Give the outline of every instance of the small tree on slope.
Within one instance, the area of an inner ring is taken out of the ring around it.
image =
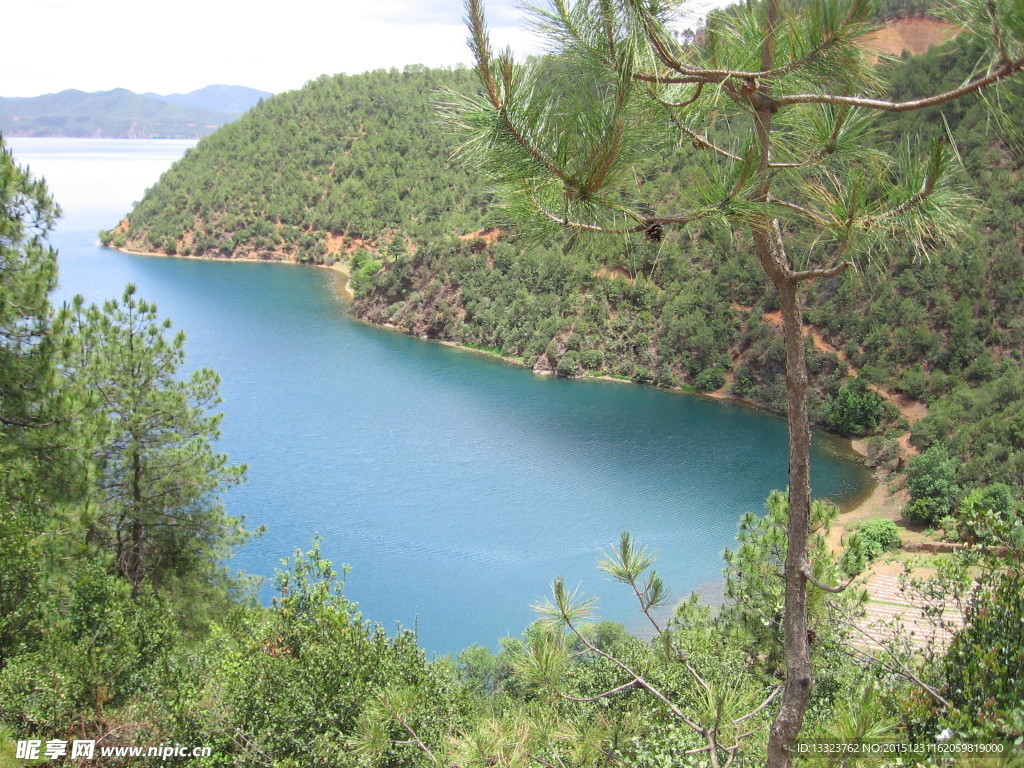
[[[877,59],[862,51],[857,41],[874,28],[875,8],[871,0],[753,1],[711,14],[700,41],[683,46],[670,31],[676,3],[654,0],[552,0],[548,9],[531,9],[538,30],[550,40],[555,56],[519,65],[508,51],[496,56],[491,49],[480,0],[467,0],[470,41],[485,95],[452,99],[448,117],[465,135],[460,153],[486,173],[502,194],[510,217],[540,235],[556,230],[661,239],[667,227],[716,226],[749,231],[761,266],[780,296],[786,357],[790,485],[784,621],[785,687],[767,746],[769,766],[788,766],[810,700],[812,684],[807,621],[808,588],[839,589],[816,582],[809,567],[807,549],[811,503],[807,382],[800,293],[803,284],[832,276],[898,242],[907,240],[920,252],[961,234],[961,196],[953,182],[955,154],[945,141],[934,141],[920,160],[908,146],[886,151],[872,146],[868,136],[879,113],[924,109],[996,87],[1024,69],[1024,10],[1016,0],[954,0],[946,10],[951,21],[960,25],[963,45],[982,39],[987,52],[974,77],[953,90],[904,102],[884,99]],[[667,162],[691,146],[694,158],[676,210],[645,198],[642,169]]]
[[[229,466],[226,455],[214,451],[221,415],[209,412],[219,401],[219,379],[211,369],[199,369],[182,378],[184,333],[168,338],[169,322],[158,320],[155,306],[135,298],[135,287],[129,284],[120,300],[107,301],[103,306],[86,306],[80,296],[66,312],[72,338],[63,366],[69,385],[94,398],[98,435],[92,455],[97,464],[99,513],[92,522],[89,537],[112,555],[114,569],[132,585],[133,595],[138,595],[144,584],[181,589],[189,584],[202,585],[216,578],[218,564],[228,548],[246,537],[240,520],[226,514],[219,502],[218,492],[243,480],[245,466]]]

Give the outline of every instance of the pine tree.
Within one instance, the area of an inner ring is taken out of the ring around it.
[[[20,483],[30,481],[36,491],[45,491],[50,498],[67,494],[78,474],[72,468],[67,403],[59,397],[55,359],[60,337],[48,297],[57,280],[56,252],[45,241],[60,212],[42,181],[33,179],[26,169],[17,166],[11,153],[0,144],[0,483],[11,494]],[[33,482],[38,475],[43,482]]]
[[[218,492],[243,480],[245,466],[229,466],[226,455],[215,451],[212,443],[219,435],[220,415],[209,412],[219,401],[219,379],[211,369],[200,369],[183,379],[179,372],[184,360],[184,333],[168,338],[169,321],[159,321],[155,306],[135,297],[135,287],[128,285],[121,299],[87,307],[79,296],[67,312],[72,338],[64,368],[69,385],[93,402],[97,437],[92,455],[98,466],[98,515],[90,522],[90,540],[111,552],[114,570],[129,581],[136,595],[145,583],[157,587],[182,584],[201,585],[216,577],[218,560],[243,536],[241,521],[226,514],[219,502]]]
[[[58,365],[65,339],[63,326],[51,307],[49,294],[57,282],[57,253],[46,240],[60,213],[43,180],[33,178],[27,168],[21,168],[0,140],[0,543],[0,657],[6,657],[11,648],[24,646],[44,603],[46,577],[64,552],[67,528],[62,516],[66,505],[80,502],[88,490],[89,466],[83,433],[76,418],[83,406],[63,384]]]
[[[963,233],[961,195],[956,187],[956,156],[946,141],[934,141],[920,160],[912,147],[879,148],[869,139],[878,113],[921,110],[998,86],[1024,69],[1024,19],[1015,0],[957,0],[948,11],[965,46],[983,42],[986,52],[975,76],[960,86],[925,98],[897,101],[884,98],[878,60],[860,49],[857,41],[875,27],[876,9],[871,0],[753,1],[712,13],[699,39],[685,45],[671,33],[676,3],[657,0],[552,0],[549,9],[531,9],[536,26],[552,43],[553,57],[517,65],[510,52],[492,54],[480,0],[467,0],[470,42],[485,95],[452,98],[448,117],[465,139],[459,151],[499,189],[510,218],[542,237],[556,230],[661,240],[670,228],[715,227],[748,233],[763,271],[778,293],[783,321],[790,444],[785,603],[783,622],[785,687],[767,746],[769,766],[788,766],[812,693],[808,618],[808,588],[837,589],[816,581],[807,558],[811,509],[809,421],[801,291],[810,282],[834,276],[902,241],[923,252]],[[643,174],[652,157],[670,158],[692,149],[695,171],[683,180],[680,208],[672,211],[646,197]]]

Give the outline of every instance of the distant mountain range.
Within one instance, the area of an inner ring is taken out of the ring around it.
[[[255,105],[262,99],[270,97],[270,93],[242,86],[210,85],[203,88],[184,94],[161,95],[153,93],[147,93],[142,95],[177,105],[230,113],[243,113]]]
[[[198,138],[209,134],[221,125],[232,121],[271,93],[240,86],[213,85],[185,94],[160,95],[151,93],[137,94],[125,89],[87,93],[76,89],[35,97],[0,98],[0,131],[4,136],[136,138]]]

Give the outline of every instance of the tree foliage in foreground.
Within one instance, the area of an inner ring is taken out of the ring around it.
[[[779,675],[785,659],[785,599],[777,573],[794,548],[783,528],[790,516],[782,495],[773,496],[769,517],[743,521],[741,547],[729,559],[730,608],[713,618],[704,607],[686,602],[667,625],[657,612],[669,592],[649,568],[653,557],[626,536],[603,564],[604,572],[633,589],[657,636],[651,644],[604,624],[586,624],[590,606],[559,584],[552,601],[542,606],[550,622],[505,645],[496,660],[477,649],[455,665],[426,662],[413,636],[405,634],[390,639],[346,600],[331,568],[315,552],[296,558],[277,582],[281,595],[270,608],[233,599],[211,559],[198,568],[192,555],[213,556],[224,528],[200,532],[211,508],[186,495],[199,513],[200,537],[184,561],[160,556],[165,543],[158,527],[143,517],[146,578],[132,580],[133,569],[120,567],[112,524],[124,519],[130,544],[134,525],[126,513],[160,509],[67,495],[57,504],[48,494],[38,457],[36,437],[52,438],[45,420],[25,424],[24,440],[6,431],[2,436],[6,476],[18,485],[3,489],[0,523],[6,547],[0,552],[0,721],[6,734],[99,738],[107,745],[214,742],[216,755],[196,765],[507,765],[636,766],[733,764],[758,760],[768,751],[767,724],[780,704]],[[1019,737],[1019,655],[1012,638],[1020,611],[1016,559],[1005,560],[1001,547],[1017,547],[1018,500],[998,489],[967,495],[962,535],[991,547],[990,574],[971,606],[972,631],[943,659],[921,669],[920,659],[853,657],[840,626],[825,619],[835,611],[854,610],[857,596],[832,592],[842,569],[820,545],[811,544],[807,577],[813,585],[808,602],[809,653],[817,679],[804,715],[805,735],[846,740],[900,737],[922,740],[948,724],[963,733],[1012,740]],[[123,322],[128,298],[97,314],[68,341],[69,361],[86,348],[137,361],[141,372],[176,346],[146,319],[140,326]],[[122,433],[101,418],[73,440],[90,440],[87,452],[99,459],[95,478],[128,467],[134,480],[135,456],[142,453],[125,438],[120,455],[102,440]],[[118,402],[131,403],[133,376],[118,377],[115,365],[97,362],[96,390],[117,381]],[[74,385],[51,377],[49,365],[23,369],[22,387],[49,380],[55,389]],[[143,500],[160,479],[148,476],[128,501]],[[33,407],[41,415],[62,395],[40,393]],[[151,357],[133,358],[128,338],[143,339]],[[26,241],[13,236],[7,254],[17,261]],[[17,206],[4,210],[5,224],[20,218]],[[184,426],[200,418],[178,411]],[[58,327],[42,320],[44,337]],[[535,275],[557,283],[557,272]]]
[[[23,477],[43,476],[48,480],[34,489],[50,498],[74,493],[82,472],[70,439],[72,404],[60,396],[56,362],[60,349],[59,337],[53,333],[54,318],[49,296],[57,281],[56,253],[45,240],[60,213],[42,181],[32,178],[27,170],[17,165],[9,151],[0,145],[0,280],[0,483],[7,492],[15,495]]]
[[[277,593],[270,608],[253,608],[237,611],[212,645],[209,689],[217,691],[219,706],[195,712],[201,724],[195,738],[215,736],[230,765],[244,766],[271,760],[275,766],[312,766],[329,755],[333,765],[356,768],[371,765],[407,768],[436,764],[430,755],[443,749],[446,735],[465,727],[469,719],[468,699],[446,665],[428,663],[414,633],[402,630],[390,638],[382,627],[365,619],[343,593],[344,581],[315,545],[308,553],[297,551],[275,578]]]

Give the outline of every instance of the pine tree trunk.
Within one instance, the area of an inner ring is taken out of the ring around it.
[[[144,554],[144,530],[142,518],[142,470],[141,459],[137,451],[133,454],[132,498],[134,517],[132,523],[131,545],[132,549],[129,579],[132,585],[132,597],[138,597],[139,592],[144,572],[143,566]]]
[[[790,765],[794,748],[810,699],[812,688],[812,676],[808,630],[806,570],[808,566],[807,550],[810,531],[810,429],[807,405],[808,377],[797,282],[788,276],[775,282],[780,296],[786,357],[789,440],[789,514],[787,526],[788,546],[785,566],[784,635],[785,687],[779,711],[772,725],[768,745],[768,768],[785,768]]]
[[[807,406],[807,372],[799,297],[799,285],[785,247],[779,221],[763,218],[751,230],[760,263],[780,294],[786,362],[787,407],[789,437],[789,505],[787,527],[788,548],[784,572],[785,586],[783,628],[783,648],[785,667],[785,685],[779,710],[772,724],[767,747],[768,768],[789,768],[797,739],[810,701],[813,682],[807,628],[807,545],[810,533],[810,433]],[[773,177],[770,167],[772,148],[772,125],[775,113],[771,100],[773,88],[771,78],[763,78],[751,99],[755,117],[755,133],[760,153],[758,169],[759,184],[752,199],[760,204],[769,202]],[[765,35],[761,51],[761,70],[770,71],[774,66],[779,0],[768,0],[765,4]]]

